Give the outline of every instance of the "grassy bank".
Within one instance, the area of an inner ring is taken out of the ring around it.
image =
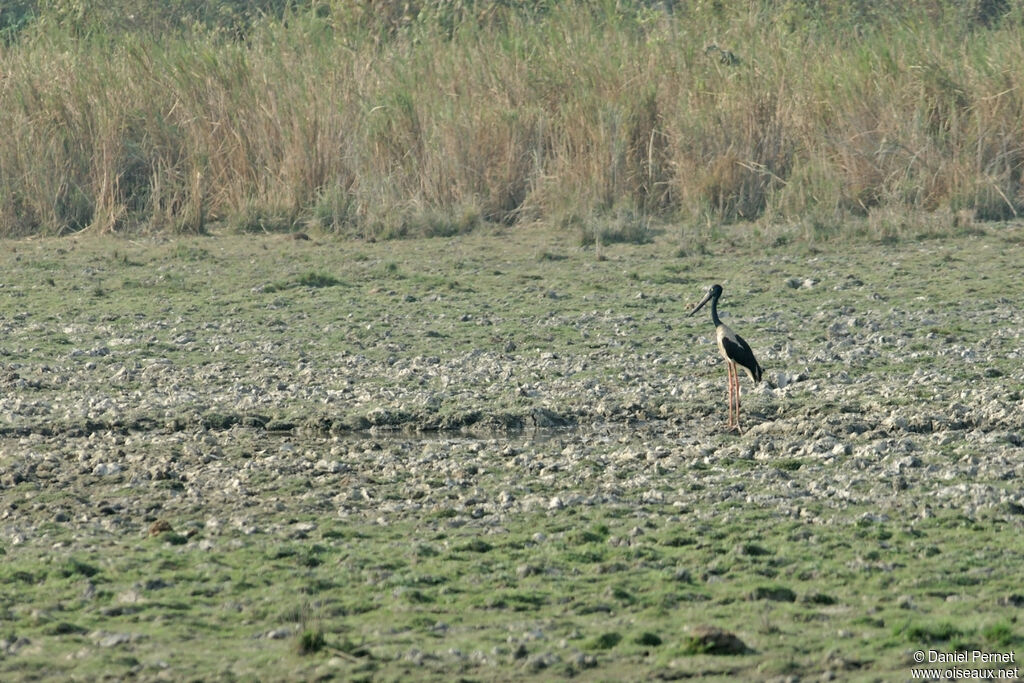
[[[235,11],[229,2],[215,15],[188,1],[170,5],[47,2],[5,19],[0,71],[0,235],[57,234],[86,229],[197,232],[215,222],[246,231],[311,227],[357,236],[452,234],[485,223],[543,222],[552,226],[640,238],[652,221],[697,226],[756,220],[762,234],[820,239],[865,225],[875,238],[900,232],[901,214],[929,212],[941,232],[964,220],[1010,219],[1022,210],[1024,30],[1014,3],[911,2],[894,11],[879,3],[691,3],[586,3],[548,1],[513,10],[498,2],[372,3],[266,4],[267,13]]]

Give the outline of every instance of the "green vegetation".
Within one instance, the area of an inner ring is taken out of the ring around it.
[[[460,234],[487,223],[516,224],[539,221],[552,228],[578,231],[582,242],[649,241],[652,227],[675,221],[700,234],[716,232],[721,222],[753,222],[751,232],[769,243],[863,235],[890,241],[911,234],[975,230],[974,221],[1013,218],[1022,210],[1024,23],[1020,5],[1003,0],[884,2],[584,2],[576,0],[478,1],[266,0],[259,2],[16,0],[0,9],[0,235],[61,234],[82,230],[200,232],[215,224],[241,231],[316,229],[363,237]]]
[[[658,231],[649,243],[607,243],[601,261],[573,235],[534,226],[431,240],[314,242],[278,235],[7,240],[0,244],[7,308],[0,312],[0,496],[6,516],[0,528],[0,679],[337,680],[622,680],[907,679],[914,650],[1019,652],[1022,642],[1020,443],[1021,224],[1000,224],[983,235],[826,249],[749,244],[727,236],[680,256],[676,235]],[[748,337],[766,368],[765,382],[753,390],[743,377],[747,434],[724,434],[724,381],[707,320],[683,317],[709,281],[727,286],[723,312]],[[575,429],[501,429],[542,408],[576,420]],[[789,280],[814,275],[817,286],[792,288]]]

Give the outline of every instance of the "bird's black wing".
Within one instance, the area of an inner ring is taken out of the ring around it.
[[[755,383],[760,381],[763,370],[757,361],[750,346],[742,337],[737,334],[733,333],[732,337],[723,337],[722,342],[727,356],[733,361],[747,370]]]

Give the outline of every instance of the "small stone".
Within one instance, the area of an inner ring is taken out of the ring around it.
[[[265,633],[264,636],[267,639],[279,640],[289,638],[292,634],[292,630],[288,628],[277,628],[279,629],[274,629]]]
[[[121,466],[116,463],[99,463],[93,468],[92,473],[95,476],[107,476],[119,473],[121,470]]]
[[[517,567],[516,573],[519,578],[524,578],[542,573],[542,568],[536,565],[526,564],[522,564]]]
[[[154,522],[150,525],[149,532],[149,536],[156,536],[166,532],[174,531],[169,522],[165,520],[159,519]]]
[[[114,647],[128,643],[130,643],[133,639],[132,634],[122,633],[115,633],[102,636],[97,642],[97,646],[104,648]]]
[[[598,660],[594,655],[581,653],[577,653],[572,660],[574,667],[580,670],[594,668],[598,665]]]
[[[523,667],[532,672],[538,672],[546,669],[556,664],[559,660],[558,656],[552,653],[542,653],[529,657]]]

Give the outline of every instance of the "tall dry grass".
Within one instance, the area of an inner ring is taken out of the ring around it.
[[[215,223],[246,230],[283,230],[305,225],[365,237],[455,233],[486,223],[544,222],[554,226],[606,226],[627,235],[654,220],[699,224],[756,221],[763,225],[797,225],[804,237],[828,237],[850,216],[891,215],[892,211],[967,212],[979,220],[1015,218],[1024,208],[1021,174],[1024,151],[1024,27],[1006,2],[1001,21],[984,20],[987,4],[908,3],[898,15],[879,14],[884,3],[859,3],[876,14],[826,17],[815,3],[686,3],[544,2],[519,11],[499,2],[423,3],[411,18],[409,2],[334,2],[248,25],[243,36],[198,30],[159,38],[140,31],[75,31],[60,22],[38,22],[0,51],[0,235],[130,230],[197,232]]]

